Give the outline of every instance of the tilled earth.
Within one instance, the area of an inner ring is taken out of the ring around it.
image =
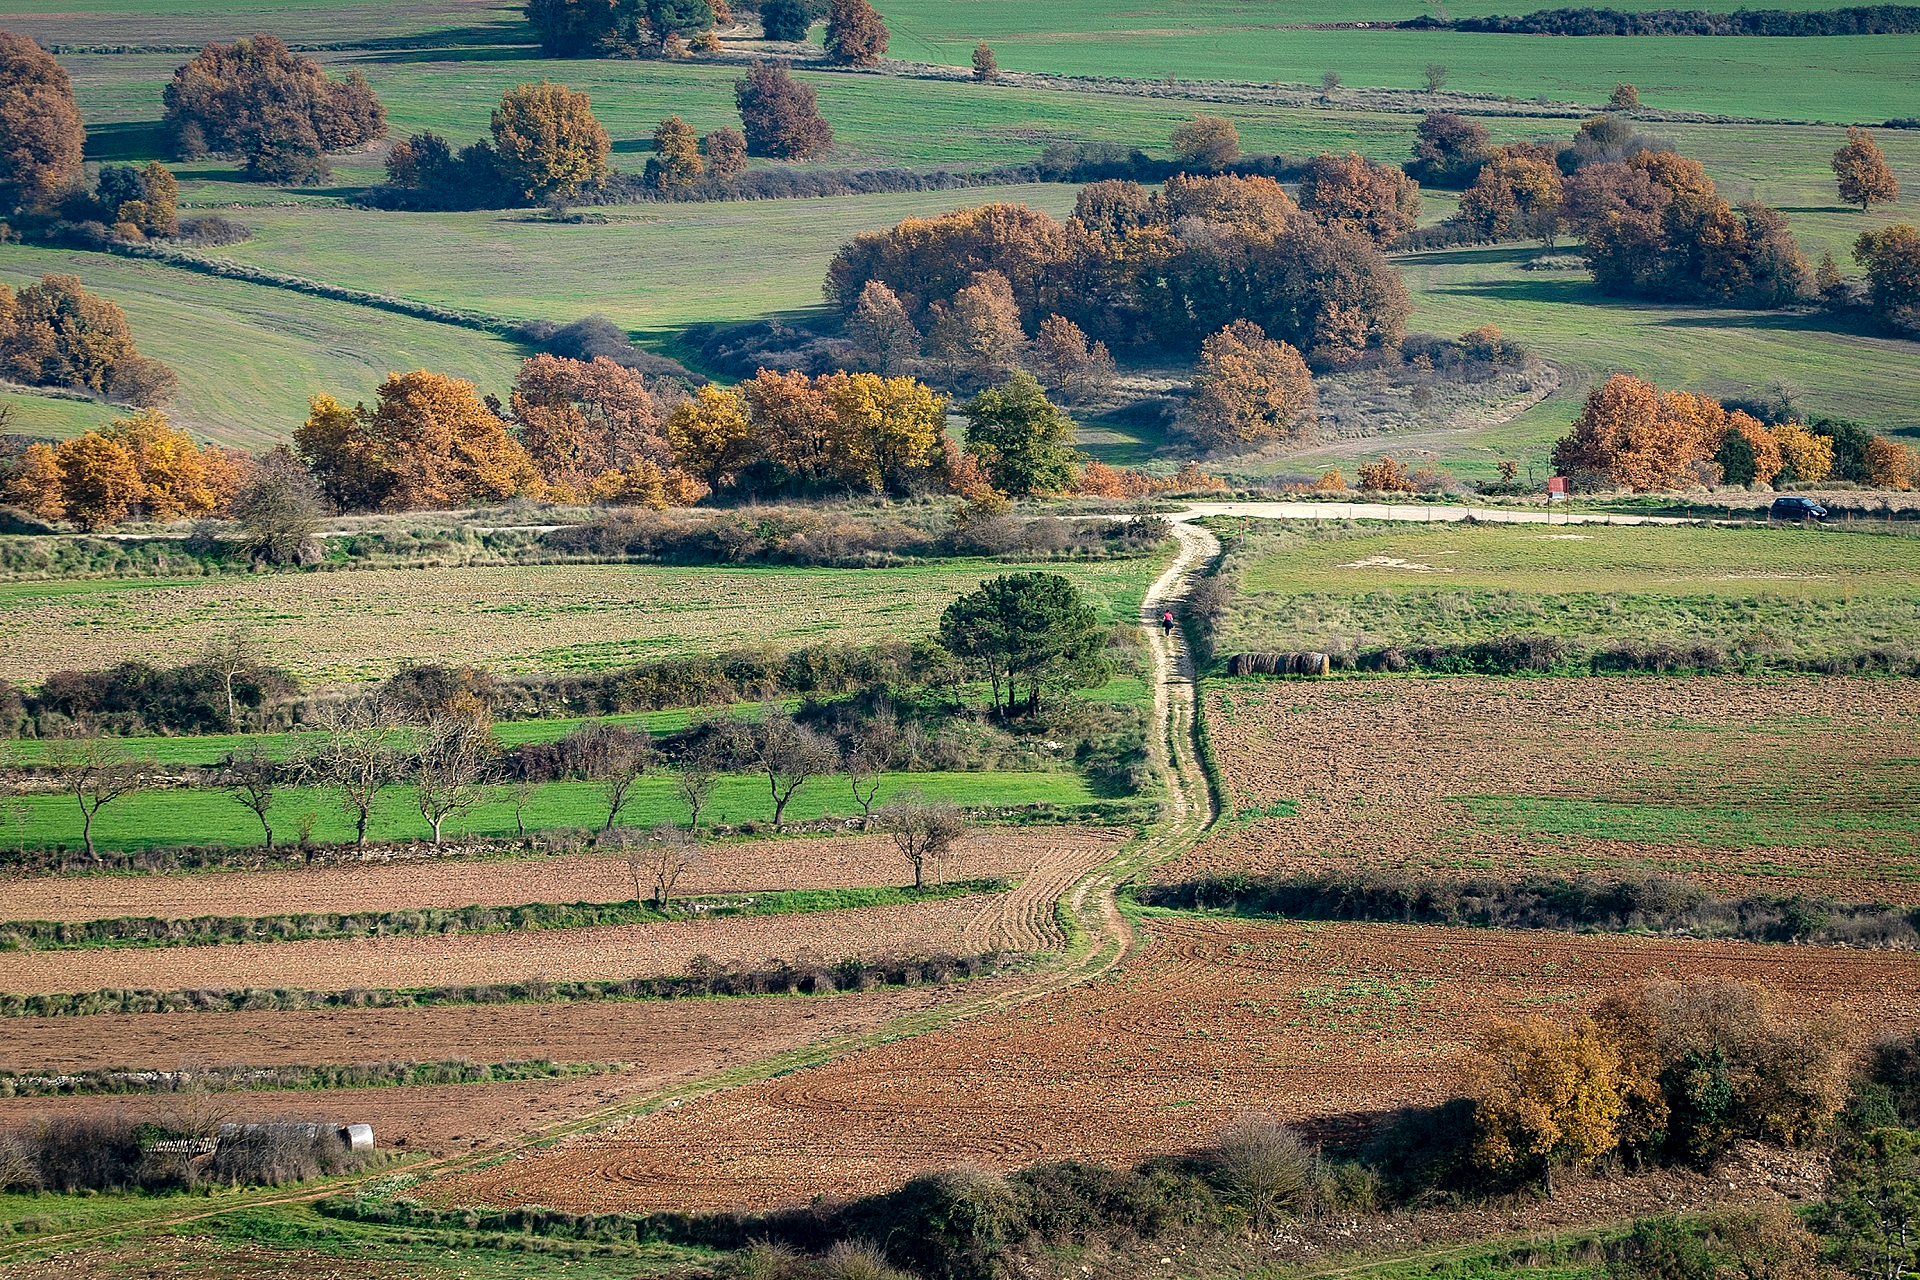
[[[724,967],[763,968],[782,960],[830,962],[843,958],[909,954],[1045,951],[1064,944],[1051,905],[1074,879],[1114,855],[1125,834],[1099,830],[1049,829],[1011,836],[1017,886],[1007,892],[899,905],[757,917],[744,916],[574,929],[191,947],[15,952],[0,956],[0,989],[22,993],[86,991],[103,988],[209,988],[294,987],[329,990],[519,981],[535,978],[565,981],[686,973],[693,959],[702,955]],[[359,868],[317,874],[367,874]]]
[[[579,852],[554,856],[354,864],[298,869],[141,875],[43,876],[0,880],[0,920],[80,921],[124,916],[176,918],[396,910],[575,902],[618,902],[636,897],[635,881],[623,856],[617,853]],[[910,881],[910,870],[886,836],[850,835],[707,845],[700,864],[675,887],[678,895],[891,885]],[[977,833],[964,841],[942,869],[949,878],[1015,877],[1034,867],[1062,837],[1060,831],[1027,829]]]
[[[1858,902],[1920,903],[1920,684],[1909,680],[1818,677],[1621,677],[1580,679],[1442,679],[1220,683],[1209,689],[1210,733],[1238,809],[1258,813],[1285,801],[1298,805],[1292,816],[1248,816],[1155,874],[1163,882],[1215,872],[1403,870],[1411,874],[1682,874],[1725,893],[1800,893]]]
[[[1851,1015],[1882,1030],[1920,1025],[1920,962],[1912,954],[1386,925],[1332,925],[1159,918],[1141,952],[1107,979],[799,1073],[736,1089],[438,1185],[439,1200],[589,1209],[725,1209],[879,1191],[927,1168],[969,1163],[1002,1168],[1073,1157],[1117,1164],[1201,1145],[1222,1122],[1249,1108],[1323,1125],[1396,1105],[1435,1102],[1451,1093],[1467,1045],[1492,1016],[1575,1011],[1641,979],[1739,978],[1761,982],[1796,1016]]]

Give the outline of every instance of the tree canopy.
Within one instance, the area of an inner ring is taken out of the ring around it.
[[[37,204],[74,183],[81,177],[84,130],[67,72],[31,38],[0,30],[0,203],[6,211]]]
[[[1038,381],[1022,370],[998,385],[983,390],[963,407],[967,419],[966,450],[981,463],[994,487],[1012,495],[1025,495],[1061,492],[1071,485],[1078,456],[1072,446],[1074,426],[1071,420],[1048,400]]]
[[[809,159],[825,153],[833,143],[832,129],[818,112],[815,90],[792,79],[787,60],[753,63],[747,75],[735,82],[735,95],[750,155],[781,159]]]
[[[1037,710],[1046,694],[1097,686],[1107,679],[1111,669],[1104,654],[1105,637],[1098,615],[1068,579],[1056,574],[1029,572],[998,576],[956,599],[943,613],[939,627],[939,641],[950,652],[982,673],[989,682],[996,712],[1011,715],[1021,710],[1021,688],[1025,688],[1025,713]]]
[[[177,69],[164,93],[164,125],[178,157],[190,160],[216,151],[243,155],[249,177],[282,183],[313,183],[328,176],[326,153],[354,148],[385,136],[385,110],[357,69],[341,80],[330,80],[317,62],[291,50],[280,38],[262,33],[227,45],[209,43],[192,61]]]
[[[609,169],[610,137],[592,113],[589,97],[562,84],[543,81],[538,84],[522,84],[505,92],[492,115],[492,131],[500,175],[529,198],[566,197],[605,179]]]

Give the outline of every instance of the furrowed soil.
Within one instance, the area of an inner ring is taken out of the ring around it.
[[[580,852],[522,858],[425,860],[407,857],[390,863],[263,871],[22,878],[0,881],[0,921],[35,920],[80,921],[119,917],[256,916],[312,912],[337,913],[533,903],[618,902],[637,897],[633,876],[623,856],[613,853]],[[910,878],[910,871],[887,836],[850,836],[704,845],[701,864],[676,885],[676,896],[897,885]],[[971,835],[942,869],[948,878],[1016,878],[1029,872],[1060,842],[1062,832],[1024,830]]]
[[[1062,830],[1032,833],[1018,884],[1006,892],[899,905],[761,917],[742,916],[562,930],[135,950],[24,952],[0,956],[0,990],[28,993],[124,988],[208,988],[289,987],[334,990],[516,981],[539,977],[557,981],[682,974],[699,955],[727,968],[763,968],[780,960],[829,962],[852,956],[1054,950],[1064,945],[1052,904],[1080,875],[1110,858],[1125,838],[1122,833]]]
[[[1578,679],[1461,678],[1216,682],[1207,689],[1210,735],[1233,796],[1225,807],[1244,817],[1155,874],[1163,882],[1211,873],[1402,871],[1419,875],[1681,874],[1726,893],[1800,893],[1858,902],[1920,902],[1920,681],[1858,678],[1622,677]],[[1291,816],[1258,816],[1285,802],[1298,806]]]
[[[1907,954],[1383,925],[1317,925],[1161,917],[1149,920],[1143,950],[1107,978],[1004,1012],[862,1052],[821,1067],[735,1089],[440,1183],[430,1193],[443,1203],[541,1204],[570,1209],[726,1209],[880,1191],[930,1167],[972,1163],[1006,1170],[1036,1161],[1079,1158],[1119,1165],[1196,1146],[1241,1109],[1254,1108],[1325,1130],[1396,1105],[1437,1102],[1450,1093],[1467,1046],[1490,1018],[1542,1011],[1566,1015],[1641,979],[1744,979],[1766,985],[1791,1017],[1837,1016],[1890,1031],[1920,1024],[1920,960]]]
[[[484,1084],[222,1094],[222,1103],[251,1114],[298,1114],[374,1123],[382,1144],[442,1152],[518,1132],[824,1039],[871,1029],[899,1016],[1020,982],[1016,974],[964,983],[824,996],[788,996],[434,1008],[142,1015],[10,1020],[0,1036],[0,1068],[21,1073],[122,1067],[162,1070],[225,1065],[342,1064],[458,1060],[625,1064],[619,1071],[567,1078]],[[163,1095],[0,1099],[0,1126],[56,1114],[116,1112],[164,1115],[171,1101]]]

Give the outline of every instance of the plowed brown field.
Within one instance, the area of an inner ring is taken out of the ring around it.
[[[382,1143],[439,1151],[490,1140],[826,1038],[868,1030],[895,1017],[978,995],[1020,980],[1010,975],[968,983],[840,995],[398,1010],[150,1015],[8,1020],[0,1037],[0,1068],[17,1071],[126,1066],[167,1070],[200,1065],[268,1065],[464,1059],[481,1062],[535,1059],[629,1064],[621,1073],[519,1083],[237,1094],[233,1104],[253,1112],[324,1116],[373,1122]],[[0,1100],[0,1127],[31,1117],[80,1112],[165,1110],[167,1098],[77,1097]]]
[[[1459,678],[1312,682],[1223,682],[1208,689],[1210,732],[1239,809],[1297,802],[1297,814],[1231,827],[1156,874],[1163,881],[1213,871],[1402,869],[1419,874],[1556,872],[1683,874],[1728,892],[1802,892],[1858,901],[1920,901],[1920,681],[1799,677],[1766,679],[1617,677],[1580,679]]]
[[[344,912],[556,902],[616,902],[632,898],[636,890],[626,862],[617,854],[582,853],[548,857],[477,860],[414,861],[301,869],[124,876],[40,877],[0,880],[0,920],[89,920],[123,916],[181,918],[207,915],[246,916],[307,912]],[[907,868],[886,836],[846,836],[708,845],[702,866],[682,880],[676,891],[682,895],[889,885],[911,879]],[[1016,877],[1028,873],[1060,843],[1061,831],[1028,829],[977,833],[964,842],[949,873],[957,878]]]
[[[23,993],[82,991],[102,988],[285,987],[331,990],[513,981],[539,977],[560,981],[685,973],[692,958],[703,954],[725,967],[760,968],[782,959],[831,961],[851,956],[1050,950],[1064,945],[1051,904],[1081,874],[1111,857],[1124,837],[1116,832],[1059,829],[1023,834],[1019,885],[1005,893],[851,910],[544,931],[175,948],[19,952],[0,955],[0,990]]]
[[[1651,977],[1752,979],[1766,984],[1796,1014],[1849,1011],[1886,1029],[1920,1025],[1920,957],[1893,953],[1378,925],[1313,925],[1160,918],[1145,949],[1107,979],[817,1068],[734,1090],[441,1184],[432,1193],[444,1201],[607,1209],[722,1208],[876,1191],[926,1168],[967,1162],[999,1167],[1074,1157],[1118,1163],[1193,1146],[1234,1113],[1250,1106],[1296,1120],[1437,1100],[1449,1090],[1465,1046],[1492,1015],[1582,1009],[1619,986]]]

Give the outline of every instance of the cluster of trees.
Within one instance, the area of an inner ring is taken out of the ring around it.
[[[248,457],[210,445],[200,447],[156,410],[147,409],[53,445],[37,442],[28,445],[14,460],[0,487],[6,501],[33,515],[50,520],[70,520],[87,530],[100,529],[137,514],[156,521],[207,515],[226,510],[251,476]]]
[[[1785,422],[1768,426],[1742,409],[1729,410],[1711,398],[1682,391],[1665,392],[1628,374],[1614,374],[1590,393],[1570,433],[1554,445],[1554,469],[1585,489],[1622,487],[1641,492],[1720,484],[1780,487],[1818,483],[1831,477],[1861,482],[1877,488],[1908,489],[1914,484],[1912,450],[1888,438],[1867,435],[1850,424]]]
[[[727,0],[527,0],[525,12],[546,57],[681,57],[689,52],[714,53],[721,48],[714,28],[734,20]],[[824,45],[827,58],[836,64],[861,67],[875,65],[887,49],[889,33],[879,14],[864,0],[830,0],[824,5],[827,22]],[[758,6],[765,36],[769,40],[801,42],[822,8],[816,0],[761,0]]]
[[[1754,1139],[1792,1147],[1827,1130],[1848,1098],[1850,1054],[1833,1026],[1796,1024],[1779,1017],[1759,987],[1731,982],[1653,985],[1607,999],[1594,1014],[1564,1026],[1543,1018],[1495,1022],[1485,1034],[1468,1085],[1473,1107],[1471,1158],[1480,1173],[1499,1183],[1544,1185],[1559,1170],[1585,1170],[1604,1160],[1709,1166],[1738,1139]]]
[[[134,661],[99,670],[62,670],[47,675],[37,690],[26,692],[0,681],[0,737],[32,736],[51,739],[68,735],[75,727],[117,734],[181,734],[237,732],[257,723],[264,708],[295,693],[298,687],[291,674],[266,662],[254,633],[243,629],[213,639],[202,652],[174,667]]]
[[[562,202],[603,188],[612,177],[610,136],[593,114],[589,96],[563,85],[544,81],[508,89],[492,116],[491,139],[459,148],[430,130],[395,144],[387,159],[388,180],[375,197],[388,206],[441,209],[514,206],[527,203]],[[756,62],[734,86],[743,129],[716,128],[701,139],[679,115],[664,119],[654,133],[655,154],[647,163],[643,182],[653,190],[669,192],[726,187],[746,171],[748,155],[784,159],[811,159],[832,146],[832,129],[819,114],[814,89],[793,79],[786,62]]]
[[[385,111],[360,72],[351,70],[343,80],[330,80],[317,62],[294,52],[276,36],[261,34],[227,45],[209,44],[189,63],[177,69],[164,92],[164,127],[177,157],[191,160],[214,152],[243,156],[248,176],[277,183],[315,183],[328,177],[327,153],[355,149],[386,135]]]
[[[1865,270],[1868,308],[1873,316],[1893,331],[1910,335],[1920,334],[1920,229],[1908,224],[1896,224],[1859,235],[1853,248],[1853,258]],[[1844,305],[1850,299],[1829,259],[1824,260],[1818,273],[1823,295]]]
[[[1824,36],[1909,34],[1920,31],[1920,7],[1901,5],[1873,5],[1814,12],[1744,9],[1731,13],[1690,10],[1623,11],[1618,9],[1566,8],[1538,11],[1521,16],[1465,17],[1449,23],[1454,30],[1489,33],[1600,36],[1708,35],[1713,36]],[[1426,19],[1424,25],[1443,25]]]
[[[488,207],[567,199],[607,179],[612,140],[591,110],[590,96],[545,80],[538,84],[525,83],[505,91],[491,118],[491,141],[471,144],[456,152],[448,140],[428,130],[393,145],[387,160],[387,197],[422,208]]]
[[[178,382],[167,365],[138,353],[124,313],[113,302],[85,290],[76,276],[48,273],[37,283],[15,292],[0,283],[0,369],[7,377],[30,385],[68,387],[104,395],[123,403],[149,407],[167,402]]]
[[[851,318],[871,281],[882,283],[897,298],[907,320],[924,331],[968,310],[1018,316],[1022,331],[1058,314],[1101,341],[1134,349],[1195,350],[1204,336],[1243,319],[1299,349],[1315,367],[1336,367],[1400,342],[1410,305],[1400,279],[1369,235],[1349,228],[1354,204],[1327,196],[1328,222],[1308,214],[1272,178],[1175,175],[1156,193],[1129,181],[1100,181],[1083,188],[1067,224],[1023,205],[991,204],[938,217],[910,219],[887,231],[860,235],[837,254],[829,268],[826,294]],[[1390,184],[1377,184],[1376,190],[1400,205]]]
[[[717,47],[711,34],[717,23],[731,20],[731,13],[723,0],[528,0],[524,11],[537,36],[544,56],[560,58],[607,56],[644,57],[672,57],[687,54],[690,39],[696,48]]]
[[[137,242],[149,237],[173,237],[182,231],[178,214],[178,184],[173,174],[156,160],[143,165],[111,164],[101,166],[92,193],[81,187],[72,188],[59,205],[62,216],[72,223],[98,223],[120,239]]]

